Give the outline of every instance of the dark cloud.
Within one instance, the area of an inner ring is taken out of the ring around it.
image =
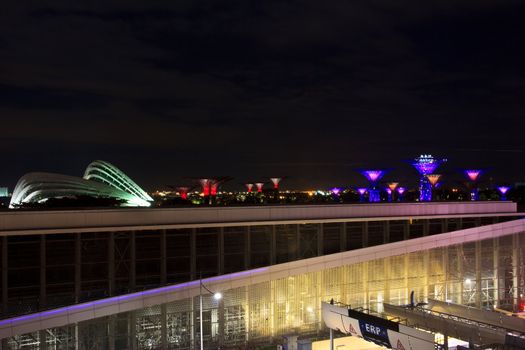
[[[272,1],[253,3],[238,0],[218,1],[112,1],[89,5],[68,1],[7,4],[0,18],[0,112],[3,117],[5,163],[15,164],[0,177],[0,182],[11,185],[25,171],[44,169],[76,173],[94,157],[112,161],[151,187],[172,183],[189,174],[230,174],[239,178],[252,178],[273,172],[290,176],[288,180],[292,186],[343,184],[359,179],[347,165],[397,167],[392,176],[410,179],[411,169],[400,161],[422,152],[447,155],[456,166],[491,166],[494,176],[506,180],[525,178],[525,164],[516,160],[525,148],[523,139],[525,79],[523,38],[525,27],[520,16],[525,7],[521,1],[394,1],[378,0],[362,2]]]

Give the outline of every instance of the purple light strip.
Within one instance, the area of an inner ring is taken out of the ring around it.
[[[109,304],[128,300],[154,294],[161,294],[192,286],[199,286],[200,280],[190,281],[190,282],[153,289],[141,292],[137,292],[133,293],[94,301],[46,311],[31,314],[7,319],[0,321],[0,327],[7,325],[24,321],[36,320],[42,318],[62,313],[68,313],[74,310],[87,310],[99,305]],[[266,272],[269,268],[267,267],[245,271],[202,279],[202,283],[206,283],[218,281]]]

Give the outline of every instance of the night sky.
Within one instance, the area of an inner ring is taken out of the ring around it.
[[[444,172],[452,174],[462,167],[485,167],[496,182],[525,180],[525,1],[411,1],[395,0],[339,1],[248,1],[244,0],[100,1],[84,5],[69,1],[13,1],[3,4],[0,16],[0,100],[2,151],[1,185],[13,188],[18,178],[28,171],[49,171],[81,176],[87,164],[97,158],[114,163],[148,190],[184,183],[187,176],[232,175],[231,187],[266,176],[287,175],[283,188],[365,184],[355,168],[394,168],[386,178],[414,182],[418,175],[404,161],[425,152],[449,158]]]

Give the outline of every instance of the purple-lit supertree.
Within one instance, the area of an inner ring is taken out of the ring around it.
[[[501,195],[500,199],[503,201],[507,201],[506,194],[510,188],[511,187],[505,186],[499,186],[497,188]]]
[[[364,202],[364,196],[367,190],[366,188],[357,188],[357,192],[359,193],[360,197],[360,202]]]
[[[419,188],[420,192],[420,201],[432,201],[432,185],[429,180],[427,176],[434,173],[434,172],[438,167],[441,163],[446,162],[446,159],[436,159],[431,155],[427,155],[425,154],[418,157],[411,163],[421,175],[420,180],[420,184]]]
[[[341,189],[337,187],[335,187],[330,190],[331,194],[332,192],[332,197],[334,201],[339,201],[340,199],[339,195],[341,191]]]
[[[382,177],[383,177],[386,172],[385,170],[364,170],[360,172],[368,179],[370,185],[369,188],[369,201],[372,202],[379,202],[380,200],[380,191],[377,187],[377,184]]]
[[[403,195],[406,190],[404,187],[398,187],[397,189],[398,197],[398,201],[402,201],[403,199]]]
[[[464,170],[464,173],[468,179],[472,182],[470,190],[470,196],[472,201],[480,200],[479,199],[479,193],[478,189],[477,182],[482,172],[482,170],[478,170],[471,169],[467,170]]]

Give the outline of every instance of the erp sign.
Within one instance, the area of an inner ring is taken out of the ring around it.
[[[362,335],[366,340],[371,341],[375,343],[386,347],[391,348],[388,336],[387,328],[379,326],[375,324],[370,323],[363,320],[359,320],[359,324]]]

